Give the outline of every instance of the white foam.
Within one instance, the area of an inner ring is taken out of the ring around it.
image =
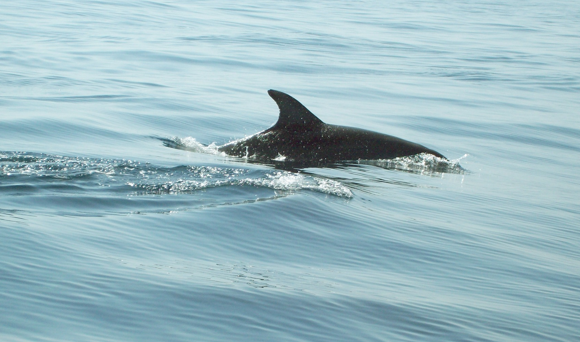
[[[183,138],[175,137],[171,140],[179,147],[193,152],[211,154],[217,154],[215,155],[222,153],[218,150],[218,146],[214,143],[209,145],[205,145],[199,142],[193,137],[189,137]]]
[[[266,174],[262,177],[258,178],[244,177],[246,178],[238,178],[230,176],[224,179],[218,176],[214,179],[210,177],[201,181],[195,180],[179,179],[174,181],[170,181],[151,183],[127,182],[127,185],[135,188],[144,190],[146,192],[159,194],[166,193],[172,194],[185,193],[209,188],[233,186],[252,186],[269,188],[286,192],[293,192],[303,190],[309,190],[341,197],[351,198],[353,195],[350,189],[339,182],[327,179],[323,179],[305,175],[283,171],[279,171]]]
[[[361,163],[366,164],[374,165],[385,168],[396,169],[419,172],[423,174],[448,173],[463,173],[465,170],[460,166],[459,161],[469,155],[465,155],[460,158],[453,160],[449,160],[425,153],[415,155],[395,158],[394,159],[370,161],[361,161]]]

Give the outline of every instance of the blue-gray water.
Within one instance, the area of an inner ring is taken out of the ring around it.
[[[253,1],[24,1],[3,1],[0,10],[0,341],[580,341],[580,111],[580,5],[573,1]],[[292,94],[325,122],[374,130],[417,142],[444,154],[460,166],[439,170],[422,158],[304,169],[297,172],[196,150],[199,143],[218,145],[265,129],[277,120],[278,108],[265,92],[272,88]]]

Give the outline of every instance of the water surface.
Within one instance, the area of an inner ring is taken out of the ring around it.
[[[580,8],[572,2],[423,1],[285,2],[90,1],[81,3],[65,1],[15,1],[0,5],[0,281],[0,338],[4,341],[251,341],[572,341],[580,339],[580,248],[579,222],[580,82]],[[265,129],[277,120],[278,108],[265,91],[273,88],[293,95],[326,123],[371,129],[425,145],[452,159],[449,167],[438,168],[426,157],[294,169],[224,156],[200,145],[220,145]]]

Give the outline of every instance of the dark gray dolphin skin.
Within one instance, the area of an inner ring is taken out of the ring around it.
[[[421,145],[388,135],[362,129],[328,124],[323,122],[298,101],[289,95],[274,89],[267,92],[277,104],[280,110],[279,118],[275,125],[268,129],[246,138],[230,142],[218,148],[222,152],[232,156],[241,157],[247,157],[254,160],[329,163],[343,161],[366,160],[388,159],[425,153],[431,154],[440,158],[446,159],[442,154]]]

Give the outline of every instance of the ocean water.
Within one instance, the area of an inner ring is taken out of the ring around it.
[[[0,341],[580,341],[580,95],[580,5],[572,1],[303,1],[21,1],[0,4]],[[278,108],[265,91],[273,88],[293,95],[326,123],[359,127],[397,136],[432,148],[452,160],[442,167],[429,156],[289,169],[282,163],[264,164],[218,154],[214,147],[268,128],[277,120]]]

